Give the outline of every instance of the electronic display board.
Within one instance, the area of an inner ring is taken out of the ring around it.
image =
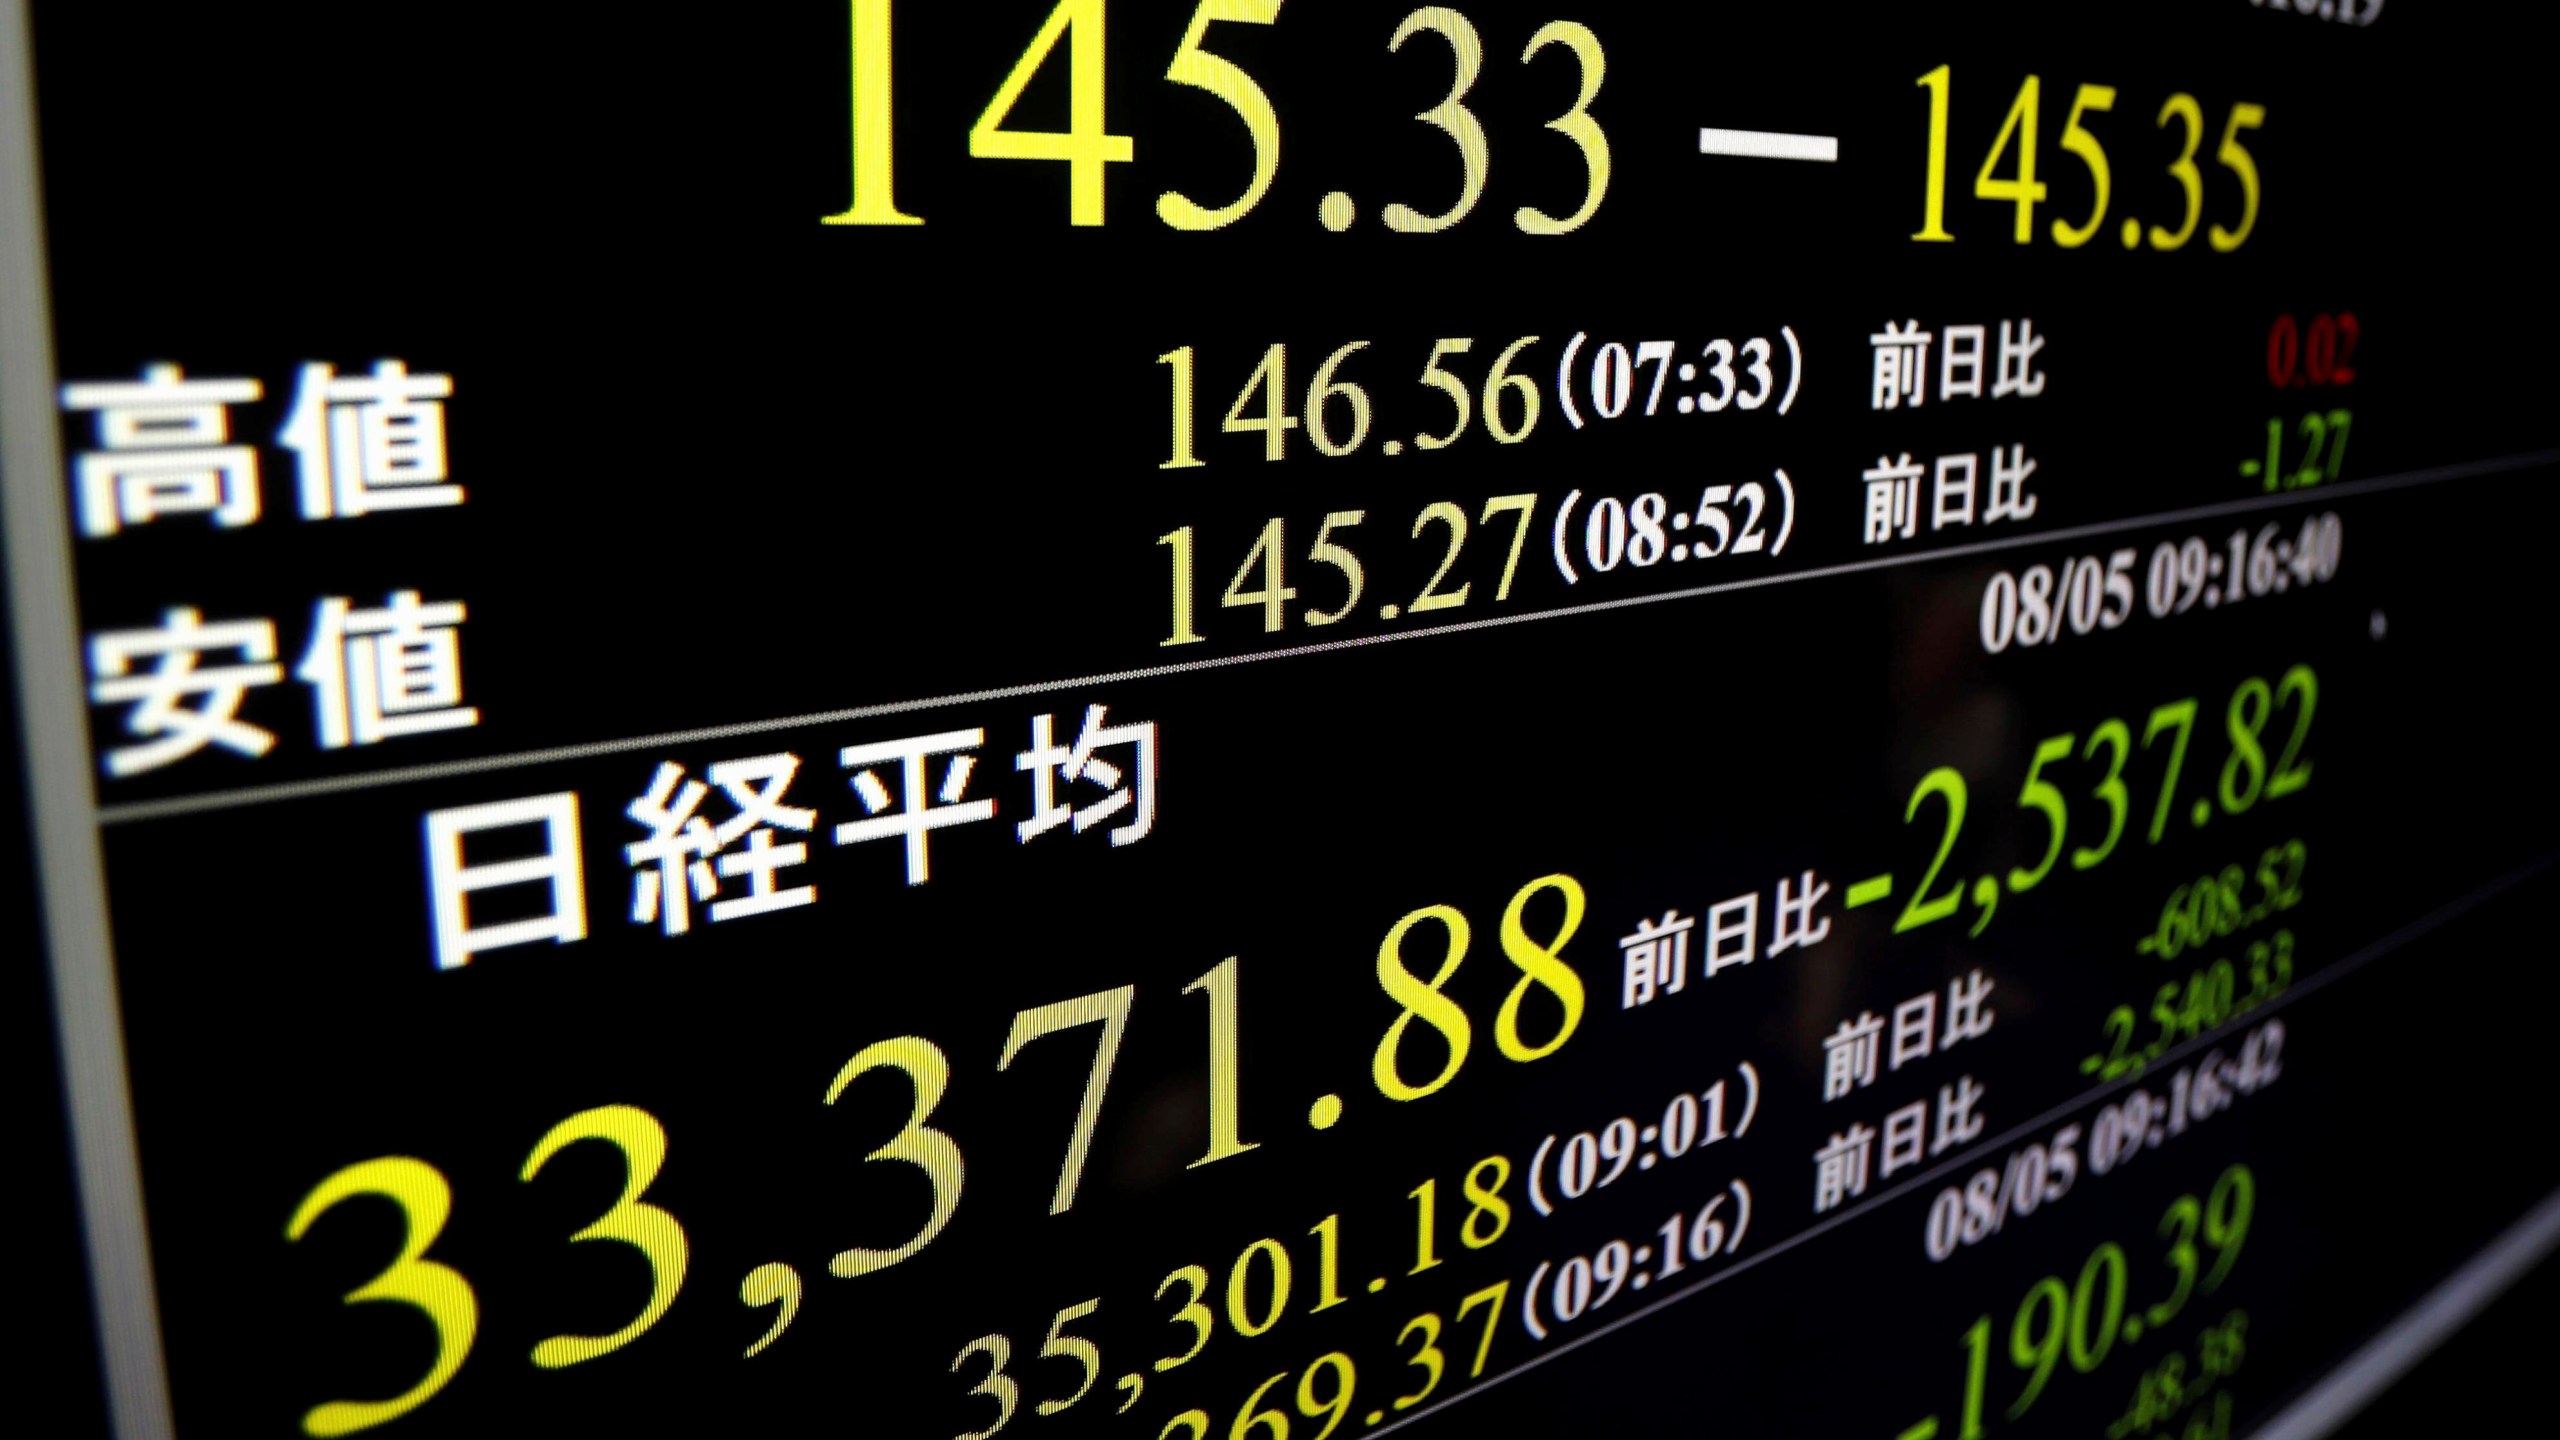
[[[744,1434],[1287,1440],[1471,1434],[2173,1440],[2316,1433],[2560,1237],[2560,1163],[2544,1143],[2556,780],[2537,743],[2556,501],[2541,42],[2502,12],[2353,0],[1937,7],[1277,0],[846,0],[733,10],[310,4],[111,7],[9,6],[1,341],[10,618],[40,968],[55,1042],[99,1367],[117,1435]]]

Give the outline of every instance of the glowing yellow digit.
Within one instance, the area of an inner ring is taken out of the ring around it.
[[[956,1208],[964,1178],[964,1160],[955,1142],[945,1133],[924,1124],[947,1089],[950,1068],[943,1052],[929,1040],[912,1035],[875,1042],[849,1060],[828,1088],[824,1102],[832,1106],[854,1079],[875,1068],[891,1068],[904,1072],[914,1087],[914,1103],[906,1124],[889,1141],[865,1156],[865,1160],[894,1160],[912,1164],[924,1171],[933,1193],[929,1217],[916,1235],[897,1247],[885,1249],[855,1247],[839,1252],[830,1262],[831,1273],[847,1279],[891,1266],[923,1250],[948,1223]]]
[[[781,1335],[798,1313],[803,1294],[803,1283],[797,1271],[783,1262],[768,1262],[753,1269],[743,1279],[740,1289],[740,1301],[753,1308],[779,1303],[777,1318],[767,1332],[743,1353],[750,1358],[767,1348]]]
[[[1164,646],[1201,642],[1205,638],[1196,631],[1194,621],[1193,570],[1193,526],[1182,526],[1157,538],[1157,545],[1171,547],[1171,602],[1173,634],[1158,644]]]
[[[1506,600],[1522,552],[1537,498],[1534,493],[1490,497],[1479,518],[1481,523],[1489,524],[1495,515],[1508,511],[1516,514],[1515,528],[1495,596],[1497,602]]]
[[[1293,1281],[1293,1268],[1286,1248],[1279,1241],[1265,1237],[1246,1246],[1232,1266],[1226,1293],[1227,1313],[1231,1327],[1240,1335],[1253,1338],[1267,1332],[1283,1316]],[[1249,1297],[1252,1262],[1257,1253],[1265,1257],[1272,1276],[1269,1302],[1259,1320],[1251,1313]]]
[[[1914,241],[1947,242],[1953,238],[1944,225],[1945,180],[1951,75],[1950,66],[1942,64],[1918,78],[1915,83],[1929,92],[1929,129],[1924,192],[1924,223],[1922,229],[1911,237]]]
[[[1473,401],[1463,382],[1439,365],[1445,355],[1467,354],[1472,348],[1472,340],[1468,338],[1445,338],[1436,341],[1420,378],[1421,383],[1445,391],[1456,407],[1457,421],[1447,436],[1437,437],[1424,433],[1416,435],[1414,443],[1426,450],[1437,450],[1454,443],[1465,431],[1473,415]]]
[[[1472,1167],[1465,1179],[1463,1189],[1471,1203],[1470,1210],[1461,1227],[1461,1239],[1469,1249],[1482,1249],[1499,1240],[1511,1221],[1510,1207],[1500,1194],[1510,1178],[1511,1167],[1507,1157],[1496,1155],[1485,1158]],[[1480,1224],[1489,1218],[1492,1224],[1488,1232]],[[1492,1180],[1483,1179],[1491,1171]]]
[[[1223,593],[1222,608],[1261,608],[1266,633],[1279,632],[1285,625],[1286,602],[1297,597],[1297,589],[1285,585],[1285,520],[1276,516],[1267,523]],[[1242,587],[1258,568],[1262,572],[1261,588],[1245,592]]]
[[[1979,173],[1973,190],[1977,198],[2010,201],[2014,207],[2013,239],[2023,245],[2032,239],[2034,206],[2046,198],[2047,186],[2036,178],[2038,162],[2037,147],[2040,76],[2029,75],[2025,79]],[[2018,145],[2015,178],[1999,180],[1993,175],[2015,136]]]
[[[1094,1023],[1102,1025],[1085,1091],[1053,1195],[1051,1214],[1064,1214],[1072,1205],[1134,998],[1134,984],[1021,1011],[1015,1017],[996,1069],[1006,1071],[1024,1045],[1040,1037]]]
[[[599,1239],[621,1241],[639,1250],[652,1269],[652,1292],[640,1314],[623,1328],[602,1336],[555,1335],[538,1343],[531,1353],[535,1365],[556,1368],[596,1358],[630,1343],[664,1315],[682,1284],[687,1266],[690,1245],[679,1223],[665,1210],[638,1200],[663,1165],[667,1143],[662,1125],[646,1111],[627,1105],[611,1105],[583,1111],[559,1123],[542,1137],[526,1161],[519,1179],[530,1183],[553,1156],[570,1144],[590,1140],[610,1142],[622,1151],[627,1169],[624,1187],[619,1199],[601,1218],[570,1236],[570,1244]]]
[[[1463,961],[1472,933],[1464,914],[1447,905],[1433,905],[1407,914],[1388,932],[1377,953],[1376,971],[1383,989],[1402,1007],[1373,1054],[1373,1078],[1382,1094],[1397,1101],[1412,1101],[1436,1092],[1452,1080],[1465,1061],[1471,1043],[1471,1023],[1462,1009],[1441,992]],[[1397,1067],[1398,1050],[1407,1028],[1416,1017],[1440,1033],[1448,1051],[1440,1072],[1419,1085],[1405,1083]],[[1447,950],[1433,977],[1427,983],[1409,971],[1400,952],[1405,936],[1423,921],[1436,921],[1447,934]]]
[[[1018,60],[970,132],[969,153],[976,158],[1065,161],[1069,166],[1071,225],[1096,227],[1104,223],[1104,164],[1133,160],[1131,137],[1104,133],[1104,0],[1061,0]],[[1008,130],[1003,125],[1035,74],[1069,31],[1069,130],[1063,133]]]
[[[1194,347],[1186,345],[1156,357],[1157,363],[1171,367],[1170,424],[1171,458],[1158,464],[1158,469],[1199,468],[1205,463],[1197,458],[1194,447],[1193,395],[1194,391]]]
[[[2095,198],[2087,221],[2077,228],[2058,218],[2050,222],[2050,232],[2055,243],[2062,248],[2078,248],[2097,235],[2110,202],[2111,174],[2105,152],[2095,136],[2080,125],[2083,113],[2111,111],[2117,92],[2109,86],[2083,84],[2078,88],[2059,143],[2063,150],[2080,158],[2091,173]]]
[[[1502,351],[1487,372],[1483,386],[1483,417],[1486,429],[1498,443],[1515,444],[1527,439],[1539,419],[1541,407],[1538,387],[1529,376],[1510,373],[1510,367],[1522,350],[1538,341],[1537,334],[1519,337]],[[1515,394],[1521,403],[1521,417],[1516,426],[1507,424],[1502,418],[1500,402],[1506,393]]]
[[[1482,1377],[1489,1356],[1490,1346],[1508,1294],[1509,1280],[1502,1280],[1466,1296],[1456,1313],[1461,1323],[1475,1308],[1486,1308],[1487,1313],[1470,1373],[1471,1377]]]
[[[1439,566],[1408,609],[1413,614],[1465,605],[1473,582],[1464,582],[1456,590],[1443,592],[1438,588],[1458,560],[1468,531],[1468,521],[1464,511],[1453,502],[1441,501],[1426,505],[1417,516],[1410,538],[1419,540],[1424,530],[1435,520],[1445,526],[1448,533],[1448,543]]]
[[[996,1401],[999,1407],[996,1419],[987,1428],[962,1434],[956,1440],[986,1440],[1004,1427],[1014,1415],[1020,1396],[1018,1383],[1004,1372],[1012,1353],[1011,1341],[1003,1334],[989,1334],[971,1342],[956,1356],[950,1370],[957,1375],[972,1354],[985,1354],[990,1362],[986,1378],[966,1393],[986,1396]]]
[[[1534,34],[1521,60],[1525,64],[1550,43],[1563,43],[1580,63],[1581,85],[1573,107],[1545,127],[1572,138],[1583,154],[1588,180],[1584,202],[1573,215],[1559,220],[1533,207],[1523,206],[1515,212],[1515,222],[1526,233],[1548,235],[1565,233],[1582,226],[1596,212],[1605,195],[1611,175],[1611,155],[1607,137],[1587,111],[1603,84],[1606,64],[1604,51],[1594,32],[1576,21],[1550,21]]]
[[[1193,1327],[1194,1337],[1190,1348],[1178,1356],[1159,1358],[1153,1364],[1159,1373],[1186,1363],[1200,1354],[1214,1331],[1214,1314],[1201,1300],[1209,1284],[1209,1277],[1205,1267],[1195,1264],[1183,1267],[1165,1276],[1154,1296],[1160,1300],[1178,1281],[1188,1287],[1189,1296],[1185,1304],[1168,1319],[1168,1323],[1186,1323]]]
[[[1160,193],[1156,207],[1161,220],[1175,229],[1200,231],[1225,227],[1252,209],[1267,191],[1275,175],[1280,146],[1279,122],[1269,99],[1254,80],[1230,61],[1199,48],[1208,26],[1221,21],[1267,25],[1275,23],[1283,0],[1200,0],[1165,78],[1174,83],[1207,90],[1234,109],[1247,128],[1254,152],[1253,175],[1241,196],[1229,205],[1207,208],[1174,191]]]
[[[1300,427],[1300,419],[1287,413],[1287,346],[1281,342],[1270,345],[1227,413],[1221,429],[1226,433],[1264,432],[1266,461],[1277,462],[1285,458],[1285,432]],[[1259,419],[1247,419],[1243,411],[1259,391],[1264,404],[1264,415]]]
[[[1437,1343],[1443,1329],[1437,1313],[1426,1313],[1413,1318],[1398,1335],[1399,1345],[1418,1331],[1422,1334],[1422,1344],[1406,1361],[1407,1366],[1426,1370],[1426,1377],[1419,1390],[1407,1395],[1398,1395],[1392,1402],[1394,1409],[1403,1410],[1423,1401],[1434,1391],[1444,1375],[1446,1360]]]
[[[2185,195],[2186,211],[2180,226],[2174,232],[2155,224],[2149,228],[2149,242],[2154,250],[2171,251],[2180,248],[2193,235],[2201,212],[2203,200],[2202,178],[2194,162],[2203,127],[2200,105],[2191,95],[2177,93],[2166,99],[2155,124],[2164,129],[2174,115],[2185,126],[2185,137],[2179,157],[2169,167],[2169,173],[2177,179]]]
[[[2237,139],[2242,130],[2259,128],[2266,120],[2264,106],[2235,102],[2228,117],[2225,131],[2217,150],[2217,160],[2236,175],[2243,189],[2243,210],[2239,225],[2231,230],[2217,224],[2208,229],[2208,241],[2215,251],[2227,253],[2243,244],[2254,227],[2260,205],[2260,183],[2254,160]]]
[[[898,210],[894,196],[894,128],[891,0],[850,0],[851,36],[851,87],[852,199],[847,211],[821,218],[828,225],[921,225],[924,220]]]
[[[1039,1415],[1055,1414],[1069,1408],[1088,1393],[1099,1374],[1102,1362],[1099,1347],[1091,1340],[1062,1333],[1064,1325],[1094,1313],[1099,1307],[1099,1297],[1063,1308],[1057,1312],[1039,1353],[1042,1358],[1064,1357],[1076,1360],[1083,1369],[1083,1380],[1072,1394],[1064,1398],[1040,1401],[1035,1408]]]
[[[1586,902],[1584,888],[1570,875],[1553,874],[1528,883],[1512,896],[1501,921],[1500,938],[1506,957],[1523,972],[1506,997],[1496,1019],[1495,1039],[1503,1054],[1517,1062],[1534,1061],[1554,1052],[1572,1036],[1583,1014],[1586,993],[1578,975],[1557,953],[1572,939],[1582,921]],[[1549,990],[1564,1013],[1555,1034],[1542,1044],[1531,1045],[1520,1034],[1521,1007],[1533,982]],[[1560,892],[1565,911],[1554,940],[1541,944],[1528,936],[1523,919],[1530,898],[1546,888]]]
[[[360,1195],[378,1195],[399,1206],[407,1223],[399,1257],[375,1278],[342,1297],[347,1305],[384,1301],[413,1305],[427,1316],[437,1333],[437,1355],[427,1374],[406,1392],[385,1401],[332,1400],[311,1408],[302,1419],[305,1432],[316,1437],[340,1436],[387,1422],[423,1404],[450,1381],[471,1349],[478,1319],[476,1296],[462,1275],[441,1263],[423,1258],[445,1225],[451,1209],[450,1186],[437,1169],[411,1157],[384,1157],[349,1166],[326,1178],[305,1197],[286,1228],[287,1241],[300,1241],[319,1216],[342,1201]]]
[[[1461,156],[1462,182],[1459,197],[1448,211],[1430,217],[1403,203],[1388,204],[1381,213],[1390,229],[1404,233],[1432,233],[1446,229],[1462,220],[1480,199],[1489,167],[1489,150],[1481,126],[1463,100],[1481,70],[1483,48],[1478,33],[1465,16],[1447,7],[1427,6],[1407,14],[1391,37],[1389,49],[1394,53],[1414,34],[1428,31],[1442,35],[1452,47],[1455,69],[1451,88],[1440,104],[1413,117],[1445,132],[1456,144]]]
[[[1231,955],[1182,990],[1182,994],[1205,992],[1208,1003],[1210,1074],[1209,1143],[1206,1153],[1185,1168],[1197,1168],[1259,1148],[1259,1142],[1241,1142],[1239,1132],[1240,1093],[1238,1051],[1239,1009],[1239,959]],[[1358,593],[1359,570],[1355,559],[1349,566],[1355,601]],[[1357,523],[1361,512],[1349,512],[1349,523]],[[1338,514],[1326,517],[1328,526],[1344,517]],[[1320,553],[1329,548],[1320,538],[1316,550]]]

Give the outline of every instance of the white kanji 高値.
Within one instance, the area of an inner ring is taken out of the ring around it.
[[[230,443],[229,406],[261,399],[262,387],[254,378],[186,378],[177,364],[145,365],[138,381],[76,382],[63,387],[60,398],[66,411],[93,411],[96,449],[79,455],[74,464],[80,530],[84,536],[101,537],[168,515],[206,514],[220,527],[240,527],[256,521],[262,510],[256,450]]]
[[[840,759],[844,767],[855,772],[848,780],[869,817],[839,824],[834,829],[835,843],[845,845],[892,837],[904,838],[906,883],[919,886],[929,878],[927,838],[932,830],[992,819],[997,809],[994,798],[962,799],[977,762],[973,752],[984,743],[984,729],[976,728],[842,748]],[[899,789],[895,798],[873,767],[894,761],[898,765]],[[939,783],[928,780],[928,761],[948,755]]]
[[[350,518],[387,510],[451,506],[463,503],[466,491],[449,479],[444,403],[454,388],[449,374],[412,374],[398,358],[377,361],[370,375],[339,376],[332,365],[312,362],[302,366],[294,405],[277,439],[297,455],[300,505],[304,519]]]
[[[1916,318],[1898,327],[1888,320],[1882,332],[1869,335],[1874,357],[1871,409],[1888,410],[1907,405],[1917,407],[1926,399],[1928,349],[1932,336],[1919,328]]]
[[[1880,456],[1875,466],[1862,473],[1866,499],[1863,543],[1873,545],[1897,538],[1909,539],[1916,533],[1917,493],[1923,470],[1906,451],[1897,460]]]
[[[801,760],[794,753],[780,753],[715,763],[705,772],[707,781],[687,779],[682,764],[661,762],[647,791],[625,808],[628,817],[652,831],[648,838],[625,845],[626,860],[635,868],[633,918],[637,924],[658,923],[669,936],[688,931],[693,903],[705,903],[713,923],[815,903],[814,885],[778,886],[779,872],[806,862],[804,842],[775,843],[776,830],[808,834],[818,822],[814,810],[782,803]],[[721,791],[730,813],[715,825],[698,811],[713,787]],[[721,879],[746,879],[745,893],[723,898]]]
[[[438,969],[457,968],[482,951],[548,940],[558,944],[581,940],[587,935],[578,795],[573,791],[428,812],[424,824],[435,954]],[[485,890],[539,886],[544,906],[541,913],[475,926],[469,914],[469,897]],[[493,832],[523,831],[539,826],[541,842],[537,853],[474,863],[465,855],[465,837]]]
[[[1876,1078],[1883,1020],[1872,1012],[1864,1012],[1854,1020],[1844,1020],[1834,1032],[1823,1040],[1825,1063],[1823,1097],[1826,1102],[1844,1097],[1853,1089],[1872,1085]]]
[[[1077,834],[1104,820],[1128,811],[1127,819],[1108,831],[1113,846],[1128,845],[1150,834],[1155,814],[1156,725],[1152,722],[1105,725],[1107,706],[1088,705],[1080,732],[1073,746],[1061,745],[1055,740],[1053,715],[1033,716],[1030,747],[1015,756],[1015,769],[1032,775],[1032,814],[1016,826],[1018,838],[1025,842],[1069,821]],[[1072,791],[1062,796],[1061,789],[1081,782],[1106,792],[1079,806]],[[1126,747],[1125,766],[1106,759],[1097,751]]]
[[[463,705],[457,631],[466,616],[462,602],[423,603],[419,591],[392,591],[383,607],[356,609],[348,597],[325,597],[316,605],[311,640],[295,676],[313,687],[320,742],[325,749],[370,744],[389,738],[476,726],[480,717],[477,707]]]
[[[1817,1171],[1814,1212],[1823,1214],[1852,1198],[1863,1195],[1868,1186],[1871,1160],[1876,1130],[1859,1122],[1844,1132],[1833,1133],[1827,1144],[1814,1155]]]
[[[1619,941],[1623,964],[1622,1009],[1631,1009],[1649,1003],[1656,995],[1678,993],[1684,988],[1688,963],[1688,941],[1695,924],[1694,917],[1682,916],[1675,910],[1667,910],[1659,921],[1640,918],[1634,931]]]
[[[107,748],[102,763],[109,776],[123,777],[164,766],[214,744],[252,758],[264,755],[276,741],[272,733],[237,714],[250,688],[281,682],[274,626],[267,618],[207,623],[193,606],[165,610],[159,627],[99,633],[90,637],[91,700],[100,705],[131,704],[123,722],[127,733],[141,743]],[[200,665],[199,659],[227,651],[232,664]]]

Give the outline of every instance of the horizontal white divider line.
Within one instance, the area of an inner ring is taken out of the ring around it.
[[[1839,142],[1838,137],[1735,129],[1701,128],[1699,135],[1699,153],[1754,158],[1831,162],[1838,160]]]
[[[1344,639],[1022,683],[775,718],[617,738],[441,762],[100,806],[98,822],[113,825],[720,740],[962,705],[1159,678],[1795,584],[2074,543],[2095,537],[2240,515],[2335,503],[2363,496],[2560,464],[2560,449],[2548,449],[2083,524],[1952,545],[1898,551],[1882,556],[1695,586]]]

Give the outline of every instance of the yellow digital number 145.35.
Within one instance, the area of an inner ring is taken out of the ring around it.
[[[2038,178],[2041,76],[2026,75],[1976,175],[1973,195],[2013,207],[2011,238],[2020,245],[2034,240],[2034,209],[2048,198],[2048,185]],[[2202,215],[2205,185],[2194,159],[2205,129],[2202,110],[2194,97],[2181,93],[2169,96],[2158,113],[2156,128],[2168,130],[2175,121],[2183,135],[2178,156],[2166,168],[2183,198],[2182,217],[2175,228],[2125,219],[2119,232],[2123,247],[2131,251],[2145,240],[2156,251],[2180,250],[2194,234]],[[2115,87],[2085,83],[2077,87],[2062,132],[2060,146],[2088,170],[2094,197],[2087,218],[2076,224],[2055,218],[2050,224],[2049,235],[2060,248],[2080,248],[2101,232],[2112,196],[2112,171],[2100,138],[2083,124],[2084,116],[2110,113],[2118,96]],[[2264,125],[2266,110],[2252,103],[2231,105],[2214,159],[2239,182],[2243,202],[2236,226],[2207,226],[2208,244],[2219,253],[2239,249],[2255,228],[2262,192],[2257,165],[2239,137]],[[1946,219],[1947,159],[1952,87],[1951,67],[1942,64],[1917,78],[1928,99],[1928,135],[1922,227],[1910,237],[1921,242],[1952,242]]]

